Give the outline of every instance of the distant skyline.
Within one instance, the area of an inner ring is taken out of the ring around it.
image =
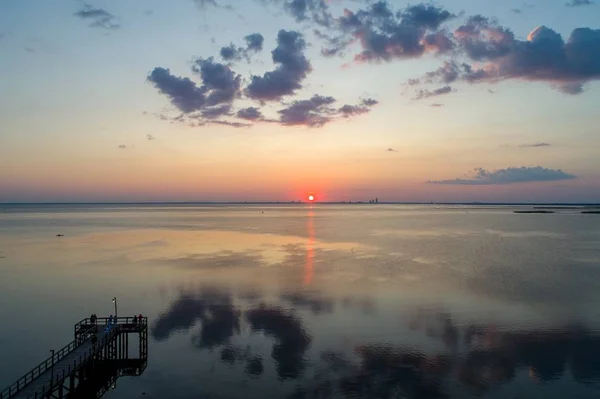
[[[591,0],[508,2],[455,0],[427,2],[348,0],[201,0],[91,1],[65,0],[53,2],[7,0],[0,3],[0,121],[0,202],[298,201],[313,193],[318,201],[366,201],[376,196],[383,202],[478,202],[600,203],[600,133],[596,116],[600,97],[600,5]]]

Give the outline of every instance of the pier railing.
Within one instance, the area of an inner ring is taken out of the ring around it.
[[[60,382],[75,370],[79,369],[87,360],[89,356],[100,350],[115,337],[116,334],[121,331],[125,332],[134,330],[147,325],[147,317],[137,318],[134,324],[134,317],[120,317],[116,318],[98,317],[93,325],[89,317],[75,324],[75,339],[42,362],[0,393],[0,399],[8,399],[20,391],[43,374],[51,370],[53,365],[57,363],[91,337],[98,327],[108,325],[109,320],[112,320],[111,328],[91,347],[79,356],[65,369],[51,377],[51,381],[42,388],[42,393],[45,393],[47,389]],[[79,336],[84,336],[84,339],[80,339]]]
[[[0,399],[8,398],[15,394],[34,380],[38,378],[42,374],[51,369],[52,365],[59,361],[76,348],[79,344],[76,339],[56,352],[51,356],[32,369],[10,386],[0,393]]]

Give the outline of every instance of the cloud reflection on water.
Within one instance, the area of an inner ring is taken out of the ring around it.
[[[151,329],[152,337],[158,341],[169,339],[175,331],[185,332],[197,327],[198,332],[191,333],[193,343],[199,350],[220,348],[220,360],[231,367],[241,366],[248,378],[260,378],[269,362],[242,332],[249,329],[251,335],[258,334],[273,340],[270,357],[280,381],[298,380],[297,388],[290,397],[299,398],[389,398],[402,397],[420,399],[455,397],[457,393],[482,395],[514,382],[523,389],[530,389],[539,383],[551,383],[561,378],[565,384],[573,381],[583,386],[600,383],[600,333],[579,324],[562,324],[547,328],[538,327],[524,328],[477,323],[457,323],[449,310],[429,308],[413,310],[408,320],[407,331],[420,332],[431,343],[426,345],[371,339],[353,344],[349,351],[330,349],[311,351],[312,343],[328,332],[312,322],[313,329],[309,330],[306,323],[308,319],[327,316],[333,312],[346,312],[354,310],[343,304],[364,302],[348,298],[324,300],[324,294],[316,291],[284,293],[274,299],[282,304],[275,306],[255,292],[248,300],[226,289],[203,287],[194,294],[183,292],[155,322]],[[527,376],[534,384],[527,387],[517,375]],[[434,345],[435,341],[443,344],[442,350]],[[367,302],[371,308],[377,305]]]

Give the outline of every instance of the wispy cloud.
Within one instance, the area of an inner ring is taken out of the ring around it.
[[[522,167],[518,168],[512,167],[490,171],[483,168],[475,168],[471,176],[447,180],[431,180],[426,183],[432,184],[455,185],[496,185],[517,183],[530,182],[539,182],[568,180],[578,178],[574,175],[566,173],[559,169],[549,169],[538,166],[536,167]]]
[[[399,152],[395,149],[390,147],[391,148],[389,148],[385,151],[390,152]]]
[[[594,1],[590,0],[572,0],[564,4],[568,7],[573,7],[586,6],[595,4]]]
[[[128,147],[127,145],[123,144],[122,144],[117,147],[120,149],[127,149]]]
[[[146,135],[147,139],[147,140],[151,141],[155,140],[155,137],[153,135],[149,134]]]
[[[417,91],[415,97],[416,100],[424,99],[438,96],[448,94],[454,91],[452,87],[450,86],[445,86],[431,91],[429,90],[422,89]]]
[[[551,146],[551,144],[544,142],[538,142],[540,143],[536,143],[524,144],[518,146],[521,148],[534,148],[543,147],[547,147]]]
[[[247,120],[256,121],[263,119],[263,116],[259,108],[255,107],[247,107],[249,108],[245,108],[238,110],[237,115],[237,117],[243,119]]]
[[[99,28],[105,29],[112,30],[120,28],[120,25],[117,20],[115,16],[109,12],[101,8],[95,8],[89,4],[85,3],[82,9],[74,13],[74,15],[84,20],[90,21],[89,26]]]

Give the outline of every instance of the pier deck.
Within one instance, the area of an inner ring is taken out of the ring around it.
[[[83,388],[93,386],[98,392],[110,385],[111,381],[105,383],[98,381],[98,375],[106,376],[108,380],[116,379],[120,375],[139,375],[145,367],[147,360],[147,318],[141,318],[134,323],[131,317],[114,318],[113,324],[108,325],[108,318],[98,318],[94,324],[88,317],[77,323],[74,328],[74,340],[47,359],[0,393],[0,399],[52,398],[66,398],[89,397],[89,390]],[[129,337],[132,333],[139,336],[138,356],[134,358],[129,356]]]

